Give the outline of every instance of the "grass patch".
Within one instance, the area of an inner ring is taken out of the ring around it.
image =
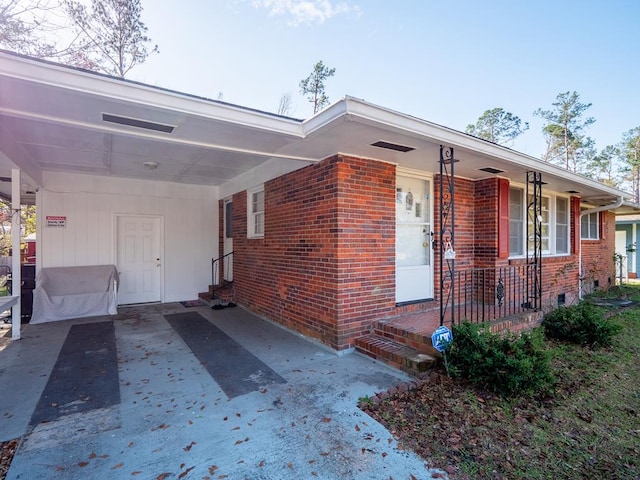
[[[504,397],[487,388],[476,386],[470,380],[448,378],[443,372],[434,372],[428,381],[413,390],[393,395],[381,402],[364,405],[363,409],[390,429],[402,444],[423,456],[432,466],[446,469],[452,479],[493,479],[497,478],[558,479],[589,478],[640,479],[640,348],[640,306],[633,306],[609,317],[621,329],[612,339],[610,346],[596,348],[548,339],[544,344],[556,382],[550,391],[515,397]],[[640,299],[640,287],[624,285],[617,293],[633,300]]]

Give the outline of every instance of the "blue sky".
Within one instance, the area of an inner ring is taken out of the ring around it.
[[[501,107],[530,123],[530,129],[512,145],[516,149],[537,157],[545,151],[540,119],[532,115],[537,108],[550,109],[558,93],[576,90],[582,102],[594,104],[587,113],[597,119],[588,131],[599,149],[618,142],[625,131],[640,126],[639,0],[534,0],[413,0],[183,0],[143,0],[143,19],[161,52],[130,72],[128,78],[184,92],[223,100],[245,106],[275,112],[282,93],[291,93],[294,103],[293,117],[308,118],[313,108],[300,94],[298,85],[319,59],[337,71],[326,83],[326,91],[332,103],[347,94],[395,110],[463,131],[487,109]]]

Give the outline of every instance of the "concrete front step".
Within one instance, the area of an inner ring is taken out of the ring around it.
[[[355,346],[356,350],[373,358],[394,367],[416,376],[423,374],[435,363],[436,359],[434,356],[421,352],[404,344],[382,336],[371,333],[355,339]]]

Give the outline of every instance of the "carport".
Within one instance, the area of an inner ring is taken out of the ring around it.
[[[256,168],[274,175],[315,162],[314,158],[280,151],[289,144],[302,141],[300,121],[77,69],[0,51],[0,195],[12,202],[14,211],[23,203],[35,203],[38,208],[37,234],[38,248],[37,268],[117,263],[112,229],[117,215],[145,218],[156,217],[165,233],[158,240],[156,292],[148,298],[133,297],[124,303],[185,300],[206,289],[211,280],[208,262],[217,255],[217,200],[253,182]],[[13,338],[20,339],[19,303],[14,309]],[[188,231],[194,240],[189,244],[182,242],[173,228]],[[20,285],[19,256],[14,255],[14,284]],[[184,220],[184,209],[207,220]],[[59,228],[53,228],[47,218],[62,218]],[[65,181],[77,188],[75,198],[71,198]],[[82,196],[84,192],[103,196],[94,200]],[[14,235],[14,251],[19,251],[20,237]],[[19,231],[19,215],[14,215],[14,231]],[[122,205],[109,199],[122,194]],[[78,203],[92,203],[81,212]],[[103,212],[105,203],[111,203],[108,213]],[[184,272],[176,270],[187,262]],[[124,197],[137,191],[140,195]]]

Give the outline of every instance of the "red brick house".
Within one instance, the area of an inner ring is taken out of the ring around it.
[[[37,267],[115,264],[121,273],[120,304],[189,300],[225,279],[234,283],[223,294],[245,308],[340,351],[359,346],[371,354],[390,338],[406,346],[420,347],[436,325],[468,318],[478,321],[502,320],[514,328],[519,320],[536,321],[540,311],[577,300],[583,292],[613,283],[614,211],[630,207],[625,193],[523,154],[420,119],[347,97],[307,120],[293,119],[2,52],[0,54],[0,169],[21,171],[24,195],[35,200],[39,214]],[[137,269],[124,269],[128,243],[122,232],[138,228],[151,234],[134,238],[151,248]],[[46,217],[64,218],[63,228],[52,228]]]

